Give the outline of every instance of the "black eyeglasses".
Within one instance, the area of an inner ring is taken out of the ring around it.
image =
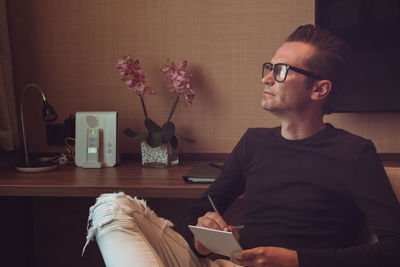
[[[318,75],[302,69],[294,67],[290,65],[283,63],[279,63],[273,64],[268,62],[263,64],[262,71],[262,78],[264,78],[269,72],[273,71],[273,76],[276,82],[284,82],[286,79],[288,71],[291,70],[302,74],[309,77],[318,80],[322,80],[323,78],[322,77]]]

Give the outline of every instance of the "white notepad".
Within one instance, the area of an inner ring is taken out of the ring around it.
[[[242,251],[242,249],[236,238],[234,236],[232,232],[228,232],[195,226],[189,225],[190,229],[196,237],[206,248],[212,252],[226,256],[230,257],[231,253],[238,251]]]

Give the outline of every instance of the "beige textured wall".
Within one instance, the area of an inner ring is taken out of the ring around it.
[[[314,22],[314,0],[284,0],[280,1],[266,0],[247,1],[233,0],[147,0],[67,0],[8,0],[7,4],[11,42],[14,61],[16,90],[20,92],[27,82],[36,82],[45,89],[49,100],[59,113],[58,123],[77,111],[100,111],[115,110],[119,112],[119,128],[121,132],[127,127],[144,132],[143,115],[138,97],[129,91],[122,82],[114,66],[115,60],[129,54],[140,60],[142,68],[146,71],[149,85],[155,87],[159,94],[146,99],[150,118],[161,124],[165,121],[175,97],[165,87],[165,81],[158,68],[168,58],[178,61],[188,59],[189,72],[193,73],[193,86],[197,94],[193,106],[186,108],[180,103],[173,118],[179,134],[197,139],[197,143],[193,145],[180,142],[181,151],[189,153],[225,153],[230,151],[243,133],[249,127],[267,127],[279,125],[278,121],[259,107],[263,88],[260,75],[261,65],[270,58],[288,34],[301,24]],[[337,114],[326,117],[328,121],[374,140],[380,152],[400,152],[400,145],[396,133],[400,128],[400,115],[392,114]],[[26,108],[31,151],[41,152],[60,151],[61,147],[48,147],[45,143],[45,126],[40,121],[40,109],[32,106],[39,102],[36,92],[30,92],[27,97],[31,98]],[[139,152],[139,145],[121,133],[121,153]]]

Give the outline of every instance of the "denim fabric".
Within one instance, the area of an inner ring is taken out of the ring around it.
[[[99,197],[96,202],[90,209],[88,221],[88,231],[86,243],[83,249],[82,256],[88,243],[95,238],[98,244],[107,267],[159,266],[171,266],[175,267],[180,266],[201,267],[205,266],[216,267],[238,266],[227,260],[220,260],[212,261],[207,258],[198,258],[191,250],[185,239],[171,228],[174,225],[169,221],[159,217],[147,206],[145,201],[131,197],[121,192],[113,194],[104,194]]]

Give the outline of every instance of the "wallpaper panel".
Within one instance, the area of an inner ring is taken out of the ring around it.
[[[25,84],[32,82],[39,84],[46,92],[49,100],[59,114],[58,123],[78,111],[119,111],[120,149],[122,153],[139,152],[139,144],[121,133],[127,127],[144,133],[144,118],[139,99],[134,93],[128,91],[115,68],[116,60],[130,54],[139,60],[147,75],[148,85],[155,88],[159,94],[145,99],[150,118],[160,124],[164,123],[176,96],[166,88],[166,81],[158,69],[169,58],[176,62],[188,60],[188,71],[193,74],[192,82],[196,95],[192,106],[186,107],[180,102],[172,119],[176,126],[178,134],[196,139],[196,144],[180,143],[180,151],[190,153],[229,153],[248,127],[271,127],[279,124],[277,120],[259,107],[263,88],[260,77],[262,63],[269,60],[287,36],[300,24],[314,23],[314,0],[253,0],[249,1],[231,0],[220,1],[212,0],[107,0],[65,0],[8,0],[7,5],[10,35],[14,64],[15,86],[19,96]],[[338,127],[347,126],[358,133],[373,139],[381,152],[400,151],[400,145],[392,131],[381,131],[381,128],[400,129],[399,116],[373,115],[330,115],[327,120],[335,122]],[[40,119],[39,97],[35,92],[30,92],[26,104],[27,129],[31,152],[59,152],[63,147],[50,147],[46,145],[44,124]]]

